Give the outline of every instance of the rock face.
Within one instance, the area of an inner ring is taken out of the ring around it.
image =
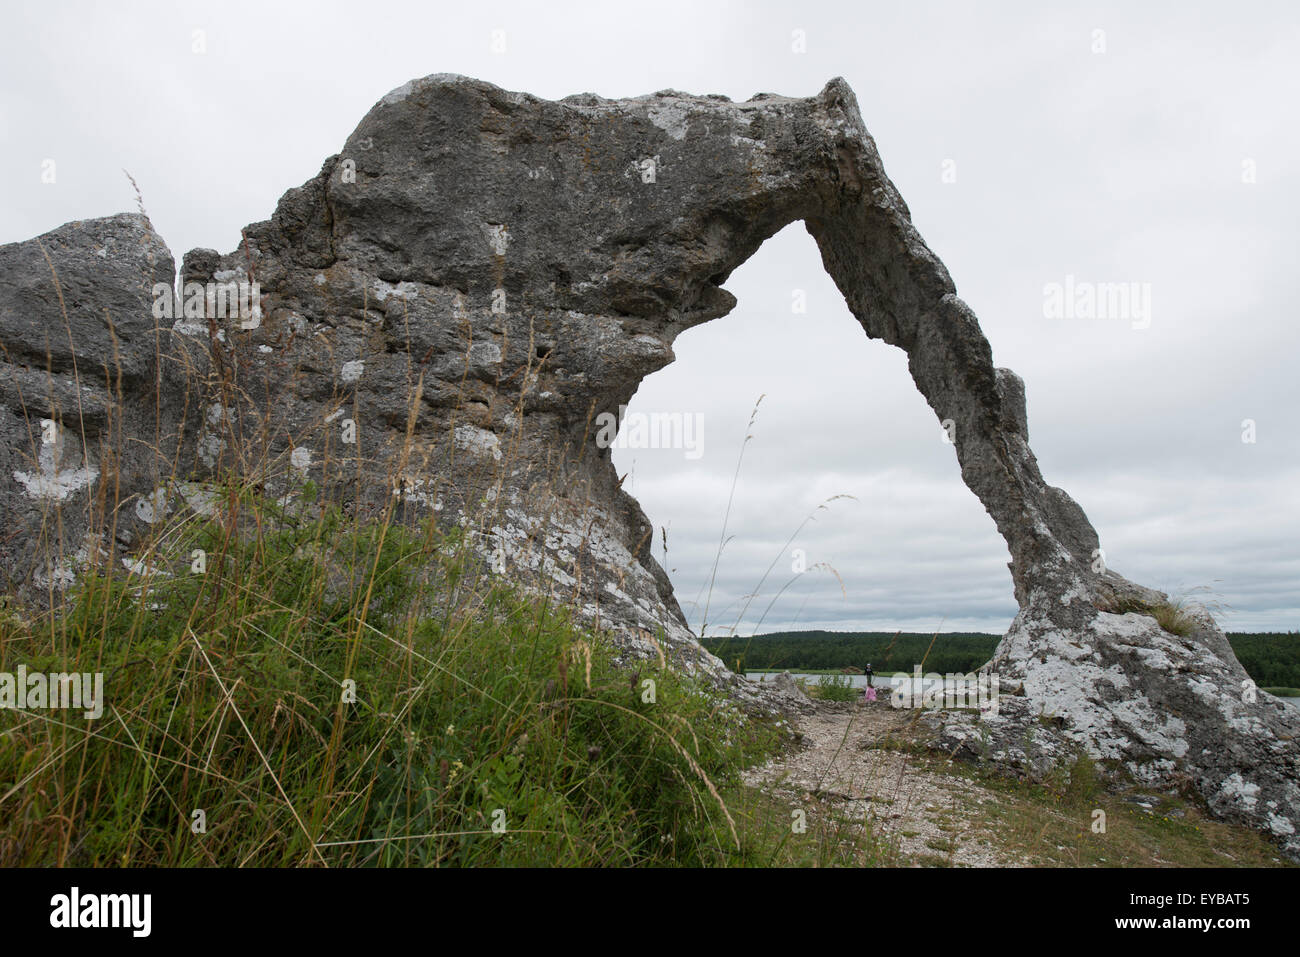
[[[171,257],[143,219],[127,216],[66,226],[37,240],[0,248],[0,341],[4,346],[0,513],[8,530],[0,564],[27,587],[49,591],[71,580],[90,548],[118,560],[161,513],[203,504],[193,480],[255,465],[270,492],[290,495],[308,478],[353,510],[398,506],[403,518],[429,513],[464,526],[491,569],[529,587],[560,595],[617,638],[629,659],[667,654],[682,668],[752,701],[765,693],[737,680],[697,644],[651,551],[652,529],[637,503],[621,490],[596,418],[627,403],[643,378],[673,360],[672,342],[682,330],[727,313],[736,302],[720,285],[769,235],[802,219],[864,333],[906,350],[915,383],[953,435],[962,475],[1006,539],[1019,614],[990,666],[1025,690],[1016,733],[1033,737],[1047,711],[1067,739],[1152,784],[1192,783],[1217,813],[1267,829],[1292,855],[1300,854],[1300,717],[1250,686],[1220,630],[1201,612],[1186,638],[1165,633],[1151,616],[1167,599],[1103,567],[1095,531],[1069,495],[1045,483],[1029,445],[1023,382],[994,364],[978,322],[915,229],[842,79],[804,100],[764,94],[745,102],[668,92],[620,101],[584,94],[553,102],[444,74],[412,82],[382,98],[316,177],[284,196],[270,220],[248,226],[242,246],[228,255],[196,249],[183,259],[183,283],[258,283],[261,307],[232,321],[203,313],[157,320],[149,309],[154,282],[170,283]],[[38,419],[58,420],[57,441],[41,445]],[[64,318],[42,247],[64,286]],[[122,403],[108,385],[120,366]]]
[[[173,283],[174,263],[170,252],[141,215],[121,215],[103,219],[69,223],[32,241],[0,246],[0,580],[8,591],[47,594],[63,590],[87,563],[114,560],[115,543],[129,545],[154,519],[153,503],[145,497],[171,476],[178,436],[179,391],[164,384],[162,355],[172,334],[158,328],[151,311],[153,285]]]

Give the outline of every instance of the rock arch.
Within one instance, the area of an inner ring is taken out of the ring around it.
[[[216,339],[200,324],[142,322],[149,286],[172,262],[145,219],[130,216],[68,225],[42,238],[63,278],[81,283],[80,301],[113,303],[124,315],[117,333],[139,395],[157,395],[155,419],[128,418],[124,427],[172,438],[172,453],[124,461],[127,490],[140,497],[171,492],[164,476],[201,473],[249,460],[282,463],[267,487],[309,474],[363,508],[398,498],[413,511],[432,508],[477,530],[483,552],[504,559],[516,581],[564,592],[589,618],[614,631],[630,658],[669,652],[677,662],[754,705],[764,702],[697,645],[650,549],[650,525],[594,441],[594,416],[628,402],[642,378],[671,361],[679,331],[724,314],[736,303],[720,284],[766,239],[791,222],[803,220],[852,313],[868,335],[906,350],[911,376],[940,421],[952,420],[961,472],[1007,542],[1019,614],[990,664],[1017,693],[983,723],[997,761],[1035,774],[1079,745],[1144,783],[1194,786],[1215,813],[1265,829],[1293,855],[1300,854],[1300,718],[1271,696],[1242,694],[1247,677],[1209,614],[1192,612],[1188,635],[1168,634],[1149,613],[1166,599],[1096,563],[1097,535],[1077,503],[1043,479],[1029,445],[1024,383],[994,362],[977,320],[913,226],[843,79],[807,99],[761,94],[744,103],[671,91],[620,101],[584,94],[550,102],[461,77],[438,75],[410,82],[380,100],[316,177],[283,197],[270,220],[248,226],[242,246],[227,256],[200,248],[184,257],[183,281],[257,281],[265,297],[257,326]],[[59,417],[69,435],[63,468],[113,456],[120,438],[76,428],[67,402],[79,392],[62,359],[50,376],[5,403],[5,476],[36,473],[33,409]],[[4,363],[47,355],[49,329],[63,326],[50,289],[17,273],[42,274],[33,241],[1,248]],[[46,507],[61,508],[68,535],[93,531],[93,480],[52,502],[10,482],[0,498],[6,525],[33,528]],[[74,574],[22,537],[0,546],[0,563],[12,574]],[[362,434],[348,469],[322,473],[345,405]],[[73,352],[107,370],[107,334],[74,309]],[[935,721],[940,744],[973,751],[980,733],[968,718],[950,715]],[[150,508],[119,516],[128,533],[146,534]],[[113,396],[92,390],[82,403],[113,407]],[[102,249],[113,250],[114,270],[100,270]]]

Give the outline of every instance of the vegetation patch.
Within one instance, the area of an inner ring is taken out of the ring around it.
[[[0,866],[548,865],[729,864],[771,860],[778,845],[755,845],[764,828],[744,828],[723,795],[734,792],[738,771],[769,754],[777,736],[658,662],[620,671],[605,638],[579,626],[556,604],[484,584],[471,568],[476,558],[460,532],[345,519],[336,509],[287,513],[247,492],[228,494],[226,518],[192,518],[163,529],[141,576],[88,574],[51,615],[0,615],[0,671],[102,672],[106,702],[102,719],[87,722],[78,711],[0,711]],[[191,557],[201,553],[205,569],[194,572]]]

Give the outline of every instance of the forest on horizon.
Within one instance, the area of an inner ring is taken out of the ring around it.
[[[876,673],[912,670],[919,663],[925,672],[968,673],[976,670],[988,661],[1002,635],[972,632],[921,633],[901,632],[841,632],[812,630],[772,632],[761,635],[703,639],[702,644],[736,672],[773,669],[810,671],[846,668],[863,669],[868,662]],[[1233,633],[1226,634],[1243,667],[1259,687],[1300,688],[1300,632]]]

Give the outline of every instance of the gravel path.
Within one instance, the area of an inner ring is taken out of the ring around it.
[[[822,814],[856,829],[866,822],[877,840],[887,844],[886,859],[903,866],[920,864],[920,858],[940,858],[955,866],[1025,866],[1025,860],[998,847],[997,836],[985,826],[981,806],[999,800],[999,796],[960,775],[942,773],[942,763],[885,745],[905,744],[912,739],[911,721],[917,712],[895,709],[886,701],[842,703],[816,702],[814,712],[791,719],[801,736],[800,749],[745,772],[745,782],[791,802],[791,807],[805,810],[811,832],[813,822]]]

